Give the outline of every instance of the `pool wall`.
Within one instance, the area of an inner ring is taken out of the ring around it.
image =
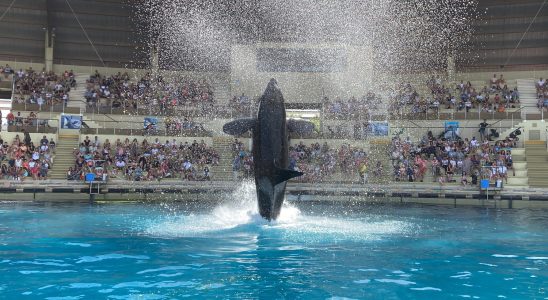
[[[484,206],[504,208],[548,208],[548,189],[531,189],[492,191],[488,193],[474,189],[454,186],[442,187],[431,185],[362,185],[326,184],[316,185],[291,183],[287,189],[287,201],[306,201],[372,203],[414,203],[455,206]],[[231,195],[239,185],[231,182],[185,183],[164,182],[133,185],[106,184],[100,187],[100,193],[91,197],[95,201],[165,201],[198,202],[206,203],[224,201],[226,195]],[[0,187],[0,201],[37,201],[60,202],[90,202],[89,187],[83,184],[71,185],[50,184],[32,185],[27,184]]]

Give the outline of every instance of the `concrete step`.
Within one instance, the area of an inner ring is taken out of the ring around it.
[[[528,185],[528,178],[508,178],[508,184],[517,185]]]

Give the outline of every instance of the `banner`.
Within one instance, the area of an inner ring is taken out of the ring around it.
[[[82,125],[82,116],[76,115],[61,115],[61,129],[80,129]]]
[[[145,117],[144,120],[144,129],[157,129],[158,119],[154,117]]]
[[[386,122],[370,122],[368,127],[370,135],[375,136],[388,136],[389,132],[389,124]]]
[[[445,124],[444,138],[452,140],[457,139],[459,135],[459,122],[457,121],[446,121]]]
[[[456,133],[458,133],[459,126],[459,122],[457,121],[446,121],[445,124],[445,130],[448,131],[452,131]]]

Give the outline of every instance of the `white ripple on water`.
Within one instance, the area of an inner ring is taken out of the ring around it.
[[[81,289],[92,288],[101,287],[102,285],[98,283],[73,283],[69,285],[69,288],[77,289]]]
[[[531,260],[548,260],[548,257],[540,256],[532,256],[530,257],[526,257],[526,259]]]
[[[352,282],[359,284],[363,284],[370,283],[371,280],[367,279],[364,279],[360,280],[356,280]]]
[[[492,267],[496,267],[499,265],[487,263],[480,263],[482,262],[478,263],[478,264]]]
[[[441,291],[443,290],[438,288],[432,287],[424,287],[420,288],[410,288],[411,290],[424,291]]]
[[[78,263],[85,263],[94,262],[113,259],[134,259],[143,260],[150,259],[150,257],[149,256],[141,255],[127,255],[114,253],[112,254],[107,254],[95,256],[88,256],[80,257],[78,261],[75,262]]]
[[[164,267],[153,269],[148,269],[141,271],[137,272],[137,274],[144,274],[154,272],[158,272],[174,270],[186,270],[191,269],[190,267],[186,266],[166,266],[168,267]]]
[[[138,292],[140,291],[136,291],[133,293],[138,293],[138,297],[137,299],[135,294],[133,294],[120,296],[112,295],[108,296],[108,299],[125,300],[132,300],[136,299],[149,300],[153,300],[166,299],[167,297],[162,295],[152,294],[142,294]]]
[[[159,277],[175,277],[180,276],[185,274],[181,272],[176,272],[178,273],[167,274],[163,273],[156,275]]]
[[[505,254],[494,254],[491,256],[501,258],[516,258],[519,256],[515,255],[509,254],[511,255]]]
[[[44,271],[30,270],[26,270],[24,271],[20,271],[18,272],[25,275],[36,274],[54,274],[71,273],[75,273],[78,271],[70,270],[52,270]]]
[[[77,246],[87,248],[87,247],[91,247],[93,245],[85,243],[80,243],[68,242],[63,244],[66,244],[64,245],[71,246]]]
[[[408,285],[414,285],[417,283],[415,282],[405,280],[397,279],[375,279],[375,281],[383,283],[393,283],[395,284],[407,286]]]
[[[154,283],[139,281],[135,281],[133,282],[125,282],[117,284],[112,287],[113,289],[128,288],[163,288],[184,287],[190,287],[198,285],[198,283],[190,281],[163,281]]]
[[[72,266],[72,264],[62,263],[59,262],[59,260],[44,260],[46,259],[40,260],[38,259],[34,261],[16,261],[11,264],[24,264],[41,265],[50,266],[65,267]]]
[[[472,273],[468,271],[464,271],[462,272],[458,272],[458,275],[449,276],[452,278],[466,279],[470,277],[472,274]]]
[[[47,289],[48,288],[56,286],[54,285],[45,285],[47,286],[43,286],[37,289],[40,290]]]
[[[47,297],[44,299],[49,300],[75,300],[84,299],[82,298],[86,296],[84,295],[80,295],[78,296],[73,296],[55,297]]]

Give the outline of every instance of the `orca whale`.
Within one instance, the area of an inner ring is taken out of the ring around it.
[[[227,134],[239,136],[251,130],[253,143],[252,148],[254,167],[254,173],[259,212],[262,217],[268,220],[276,220],[280,213],[284,198],[287,180],[303,175],[303,173],[289,169],[288,149],[290,132],[296,132],[302,135],[313,132],[314,125],[308,121],[291,119],[286,121],[286,113],[284,103],[284,99],[275,79],[271,79],[259,102],[259,110],[256,118],[248,118],[238,119],[225,124],[222,131]]]

